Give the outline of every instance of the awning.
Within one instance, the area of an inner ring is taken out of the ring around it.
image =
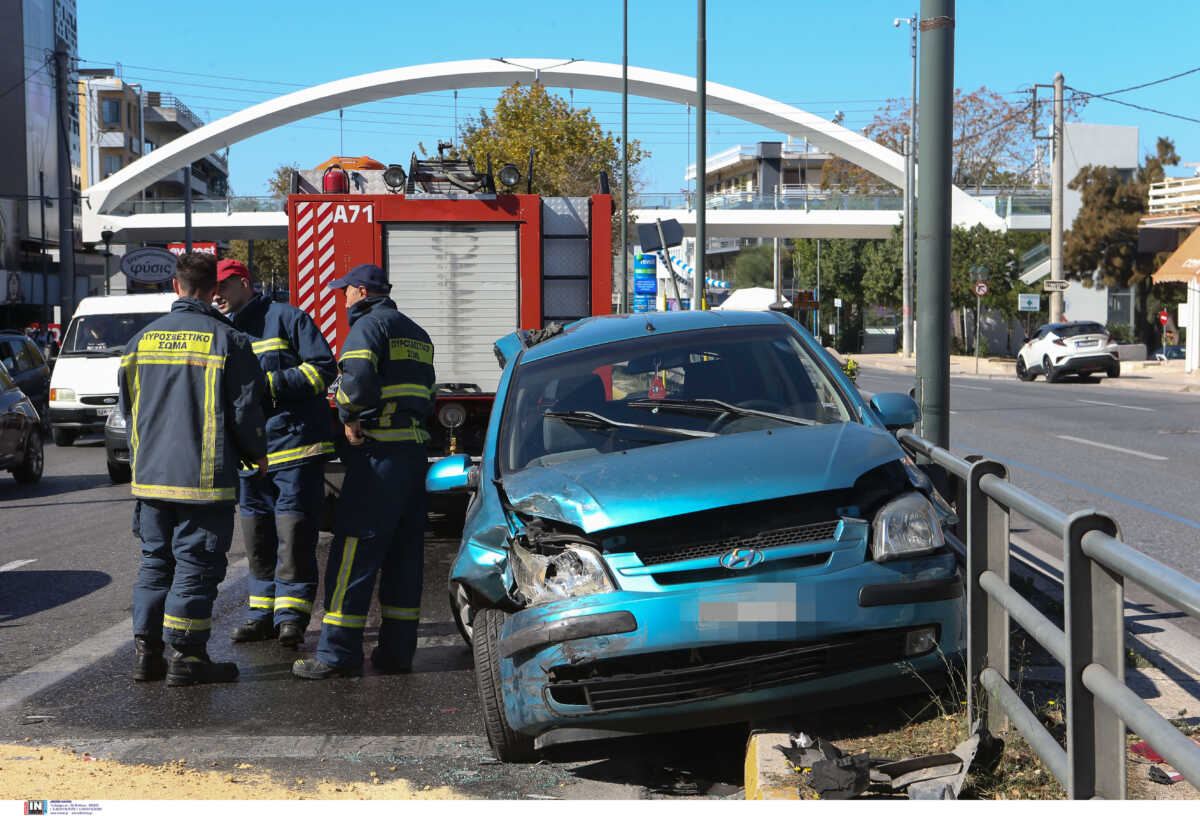
[[[1154,283],[1173,282],[1191,282],[1200,283],[1200,227],[1191,233],[1152,277]]]

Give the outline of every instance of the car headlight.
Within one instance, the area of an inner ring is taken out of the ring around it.
[[[114,411],[113,413],[109,414],[106,423],[106,427],[116,429],[126,429],[126,422],[123,414],[119,411]]]
[[[544,555],[533,552],[514,541],[511,545],[510,571],[517,589],[530,605],[538,605],[571,598],[615,591],[598,551],[585,545],[573,544],[565,546],[561,552],[551,555]]]
[[[461,404],[452,402],[444,405],[437,411],[437,418],[440,424],[444,427],[451,430],[455,429],[463,425],[466,419],[466,410]]]
[[[76,401],[76,394],[73,389],[61,388],[50,389],[50,401]]]
[[[878,511],[873,522],[872,553],[874,560],[880,562],[929,553],[943,547],[945,542],[941,526],[934,508],[926,497],[911,491],[888,503]]]

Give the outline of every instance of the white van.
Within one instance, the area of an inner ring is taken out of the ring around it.
[[[70,446],[80,435],[102,432],[108,415],[116,410],[118,399],[118,370],[125,345],[138,331],[169,311],[177,296],[173,293],[87,297],[80,302],[64,335],[50,383],[49,416],[55,445]]]

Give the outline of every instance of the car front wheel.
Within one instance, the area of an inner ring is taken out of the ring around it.
[[[28,484],[36,483],[42,478],[44,467],[44,450],[41,436],[37,428],[33,428],[27,437],[24,460],[21,466],[12,470],[12,474],[18,482]]]
[[[1029,374],[1023,358],[1022,357],[1018,357],[1016,365],[1016,375],[1019,380],[1024,381],[1029,381],[1035,378]]]
[[[115,484],[121,484],[131,482],[131,469],[130,465],[120,463],[108,462],[107,469],[110,479]]]
[[[520,763],[532,761],[537,757],[533,739],[510,729],[505,713],[501,672],[501,660],[499,652],[499,637],[506,613],[496,609],[485,609],[477,612],[472,625],[472,642],[476,679],[485,729],[490,744],[497,758],[504,762]]]
[[[52,430],[52,434],[55,445],[59,447],[69,447],[73,445],[77,437],[77,433],[72,430],[56,428]]]

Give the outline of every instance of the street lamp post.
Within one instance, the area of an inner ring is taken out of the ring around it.
[[[911,357],[913,344],[912,319],[912,281],[914,268],[915,168],[917,112],[917,53],[918,15],[914,14],[909,18],[895,18],[893,22],[894,28],[905,22],[910,26],[911,41],[910,48],[912,63],[912,82],[909,132],[905,141],[905,182],[903,202],[903,222],[902,327],[902,350],[905,357]]]
[[[105,246],[105,268],[104,272],[105,282],[105,295],[110,295],[110,261],[111,255],[110,246],[114,233],[110,230],[105,230],[100,233]]]

